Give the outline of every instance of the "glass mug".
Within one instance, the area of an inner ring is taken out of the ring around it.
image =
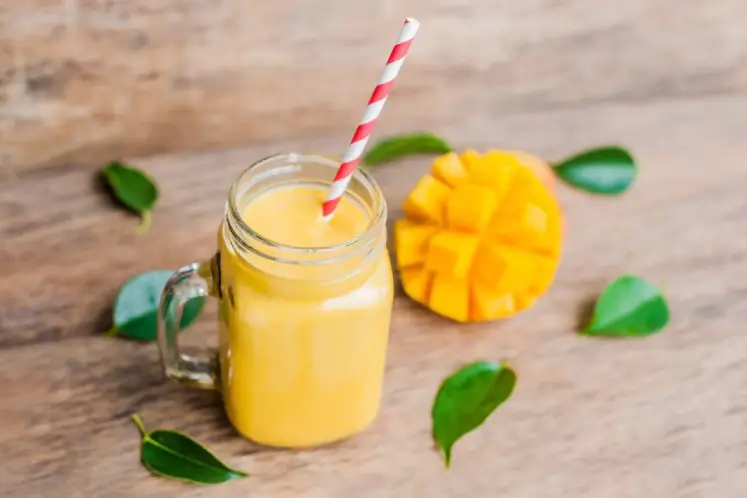
[[[218,231],[218,251],[210,261],[188,265],[175,272],[165,286],[160,302],[158,343],[165,374],[180,385],[220,390],[228,417],[240,434],[257,443],[281,447],[310,447],[343,439],[364,429],[376,418],[380,404],[393,296],[392,272],[386,245],[386,203],[376,182],[364,171],[355,171],[345,196],[365,215],[366,228],[360,235],[340,244],[321,247],[286,246],[262,237],[241,216],[258,195],[280,188],[327,188],[340,163],[321,156],[292,153],[265,158],[246,169],[230,188],[224,216]],[[210,295],[219,300],[219,348],[208,358],[192,357],[179,353],[178,340],[183,306],[189,299]],[[279,217],[296,215],[285,208],[261,216]]]

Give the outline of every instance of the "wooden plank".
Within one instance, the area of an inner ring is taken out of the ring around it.
[[[436,498],[500,493],[531,498],[556,494],[583,498],[655,496],[736,496],[745,483],[747,444],[743,437],[747,377],[742,366],[747,340],[735,323],[747,318],[744,307],[726,317],[718,305],[708,313],[686,311],[701,303],[680,287],[670,286],[676,319],[668,332],[648,340],[615,342],[582,340],[569,332],[575,321],[567,309],[547,305],[532,318],[495,327],[458,327],[413,309],[408,303],[397,302],[383,410],[375,425],[357,437],[329,447],[297,452],[260,448],[236,436],[225,419],[218,397],[213,393],[183,390],[161,380],[155,346],[105,339],[77,339],[61,344],[37,345],[0,353],[2,393],[0,444],[5,459],[0,471],[0,490],[5,497],[40,496],[183,497],[204,496],[205,490],[149,476],[138,462],[138,434],[128,415],[137,411],[150,427],[180,429],[200,439],[233,465],[252,472],[250,479],[210,489],[209,496],[230,497],[245,493],[266,496],[311,498],[428,496]],[[509,357],[520,375],[516,396],[479,431],[466,437],[456,447],[453,468],[446,472],[429,439],[429,408],[440,378],[458,363],[480,357]]]
[[[360,114],[403,16],[418,16],[424,24],[379,129],[433,125],[459,115],[487,114],[486,99],[491,116],[606,100],[639,100],[666,96],[688,96],[747,91],[747,33],[743,28],[747,5],[743,0],[690,1],[685,9],[678,0],[522,0],[423,0],[364,2],[329,0],[260,3],[237,0],[123,0],[114,1],[0,0],[0,175],[67,162],[95,164],[115,156],[128,157],[341,133],[346,135]]]
[[[136,218],[112,204],[93,173],[85,167],[60,167],[44,172],[30,173],[0,184],[0,296],[0,347],[97,334],[109,328],[110,305],[117,290],[128,277],[147,268],[174,268],[213,254],[217,229],[229,185],[248,163],[275,152],[298,150],[333,151],[348,138],[342,135],[335,138],[291,142],[249,149],[135,160],[161,183],[162,197],[154,213],[154,227],[144,236],[135,234]],[[651,248],[673,236],[694,238],[685,245],[666,249],[680,252],[683,257],[708,251],[716,235],[728,236],[734,241],[744,241],[747,231],[738,229],[738,208],[743,205],[745,144],[742,137],[747,115],[747,100],[732,98],[638,106],[599,105],[585,109],[521,115],[502,120],[457,120],[439,130],[459,147],[520,147],[555,159],[586,146],[615,141],[629,144],[639,157],[644,171],[637,186],[621,200],[591,198],[563,189],[562,196],[570,222],[569,252],[577,248],[584,253],[598,247],[600,261],[606,260],[610,251],[631,251],[632,242],[602,236],[609,231],[605,216],[627,226],[633,241],[650,241],[631,260],[648,269],[656,269],[659,259]],[[378,168],[374,173],[387,194],[395,220],[405,194],[428,165],[428,160],[411,160],[405,163]],[[691,220],[710,215],[715,221],[702,229],[714,232],[708,237],[696,230]],[[732,217],[718,221],[723,209],[734,209]]]
[[[632,146],[643,170],[636,187],[619,199],[603,199],[560,188],[569,223],[565,256],[556,284],[536,308],[510,321],[481,325],[457,325],[429,313],[397,294],[383,410],[374,427],[357,437],[329,447],[300,452],[264,449],[238,438],[228,426],[216,393],[182,390],[161,379],[156,347],[93,336],[108,325],[102,316],[117,287],[137,269],[174,266],[210,254],[227,184],[246,163],[271,151],[270,147],[158,158],[137,161],[160,180],[164,192],[149,235],[134,235],[135,219],[112,207],[92,186],[88,170],[71,166],[24,174],[0,184],[0,400],[0,495],[7,497],[181,497],[246,495],[307,498],[427,496],[431,498],[490,496],[607,498],[738,496],[747,484],[745,334],[747,317],[746,230],[747,145],[743,140],[747,111],[745,99],[723,98],[640,105],[608,105],[517,116],[504,120],[455,120],[441,130],[460,146],[513,145],[556,158],[585,146],[615,140]],[[457,443],[452,470],[445,471],[430,441],[429,409],[439,381],[456,365],[477,358],[508,358],[520,374],[516,396],[480,430]],[[624,272],[638,273],[665,286],[674,317],[670,328],[643,341],[588,341],[573,334],[585,309],[607,281]],[[253,473],[249,479],[206,490],[151,477],[138,463],[138,434],[127,417],[138,411],[149,426],[180,429],[204,441],[231,464]],[[397,207],[412,183],[427,167],[427,160],[412,160],[375,171],[398,218]],[[195,347],[213,343],[213,312],[185,337]],[[294,145],[330,151],[343,137],[275,145],[281,151]]]

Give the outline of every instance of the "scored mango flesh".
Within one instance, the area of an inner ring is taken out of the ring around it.
[[[559,262],[563,239],[561,211],[551,191],[554,184],[554,173],[542,160],[522,152],[492,150],[482,155],[470,149],[460,155],[449,153],[434,159],[430,173],[422,177],[405,200],[403,208],[406,217],[395,222],[394,233],[396,258],[405,294],[438,314],[462,322],[485,321],[508,317],[530,307],[552,284]]]

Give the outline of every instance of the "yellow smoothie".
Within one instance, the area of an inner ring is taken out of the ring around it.
[[[377,250],[351,257],[347,249],[329,250],[330,255],[340,255],[337,261],[315,264],[319,257],[318,252],[275,248],[271,244],[257,245],[260,254],[232,244],[223,227],[219,237],[220,253],[221,325],[219,345],[223,397],[230,420],[241,434],[261,444],[286,447],[307,447],[335,441],[359,432],[373,421],[379,409],[393,295],[392,272],[382,237]],[[347,193],[328,222],[321,219],[321,205],[326,192],[320,184],[297,183],[277,186],[256,194],[241,205],[243,221],[261,237],[276,244],[308,249],[340,246],[366,232],[374,216],[352,195]]]

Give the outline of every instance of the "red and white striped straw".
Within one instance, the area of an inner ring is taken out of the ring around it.
[[[330,218],[343,195],[349,183],[378,118],[381,113],[395,79],[403,64],[411,43],[419,28],[419,21],[407,17],[377,85],[370,98],[362,119],[355,132],[323,204],[322,211],[326,220]]]

